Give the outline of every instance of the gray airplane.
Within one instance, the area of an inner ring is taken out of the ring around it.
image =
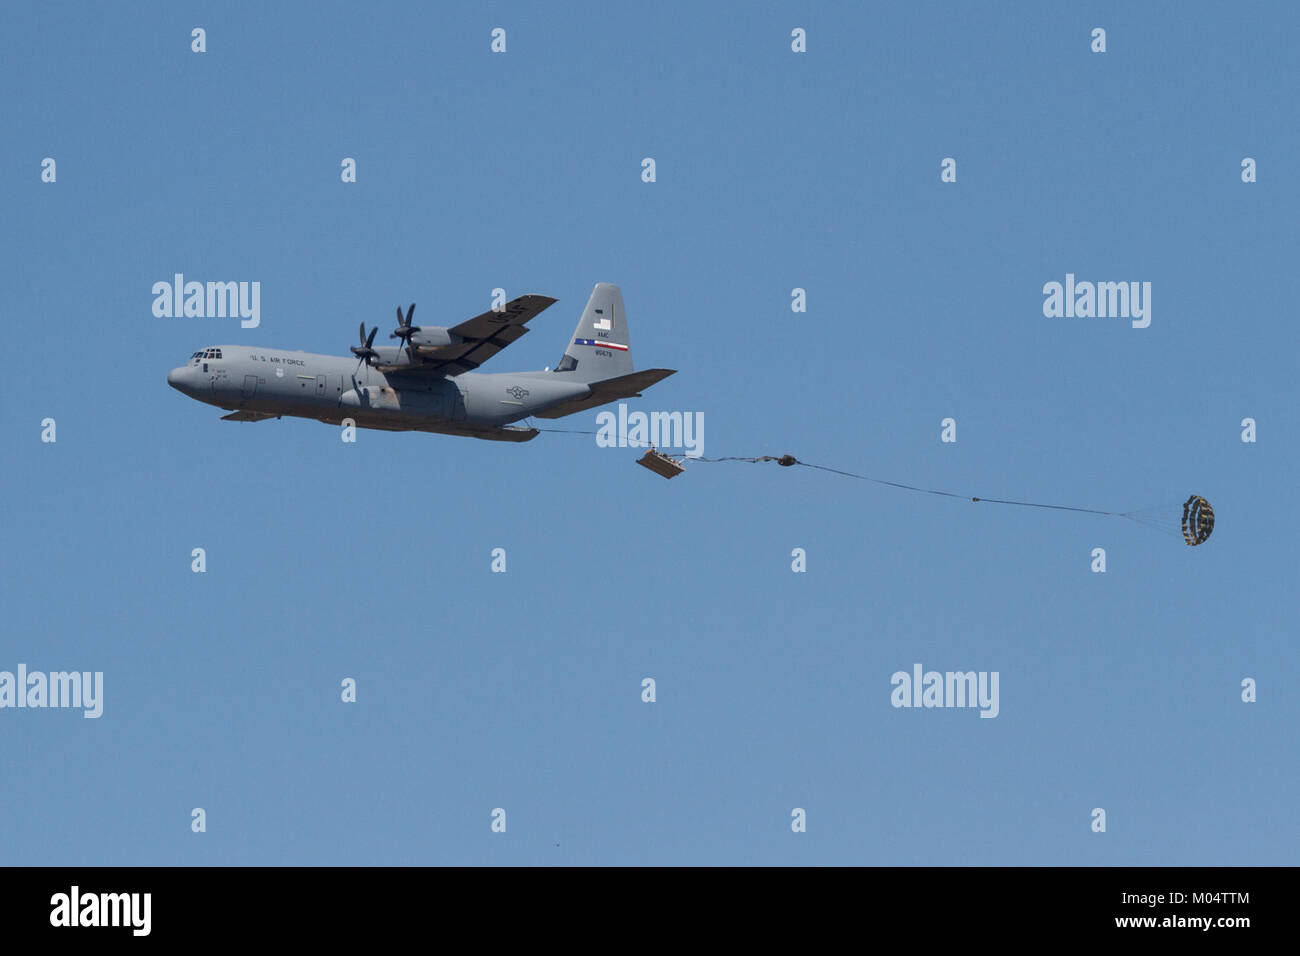
[[[530,330],[525,324],[557,300],[543,295],[525,295],[450,328],[412,325],[414,306],[397,312],[396,346],[374,347],[375,327],[367,334],[362,322],[360,345],[351,347],[354,358],[231,345],[203,348],[167,375],[168,384],[196,400],[228,410],[223,420],[252,422],[289,416],[314,419],[338,426],[349,418],[359,427],[399,431],[413,430],[516,442],[532,440],[540,430],[509,424],[531,416],[552,420],[633,396],[675,372],[658,368],[634,373],[622,296],[616,284],[597,283],[559,364],[552,370],[511,373],[478,373],[479,366]]]

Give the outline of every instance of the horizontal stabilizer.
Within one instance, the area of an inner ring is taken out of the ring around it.
[[[279,419],[281,416],[275,414],[245,410],[240,410],[224,416],[223,415],[221,420],[233,421],[254,422],[272,419]]]
[[[588,384],[590,395],[567,400],[536,413],[537,418],[557,419],[624,398],[640,396],[641,391],[674,374],[676,370],[660,369],[648,369]]]

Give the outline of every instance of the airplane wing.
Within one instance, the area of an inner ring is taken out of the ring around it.
[[[451,334],[464,340],[456,344],[441,346],[412,346],[414,360],[411,364],[379,365],[381,371],[455,376],[477,368],[529,331],[525,324],[558,300],[547,296],[530,294],[511,300],[499,311],[490,310],[448,329]]]

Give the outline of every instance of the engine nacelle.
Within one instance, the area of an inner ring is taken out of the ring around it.
[[[459,344],[464,340],[461,336],[450,333],[447,328],[435,326],[420,326],[418,330],[412,333],[410,339],[411,345],[435,347]]]

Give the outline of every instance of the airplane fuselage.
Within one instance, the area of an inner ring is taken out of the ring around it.
[[[532,416],[555,420],[631,396],[675,373],[669,369],[634,370],[621,291],[615,284],[597,282],[554,370],[482,374],[480,366],[529,331],[527,323],[557,301],[553,297],[528,293],[448,328],[413,324],[415,305],[397,309],[397,328],[388,336],[400,345],[374,346],[379,327],[358,328],[359,344],[351,347],[352,357],[235,345],[203,348],[167,375],[168,384],[194,399],[230,411],[222,419],[251,422],[287,416],[394,431],[421,431],[514,442],[529,441],[541,432],[535,427],[510,424]]]
[[[537,433],[529,428],[502,428],[544,409],[590,393],[588,386],[563,374],[544,372],[496,373],[465,372],[455,377],[396,371],[382,372],[353,358],[247,346],[228,345],[209,347],[167,375],[168,383],[191,398],[234,412],[266,417],[291,416],[338,424],[349,418],[359,427],[392,430],[410,430],[524,441]]]

